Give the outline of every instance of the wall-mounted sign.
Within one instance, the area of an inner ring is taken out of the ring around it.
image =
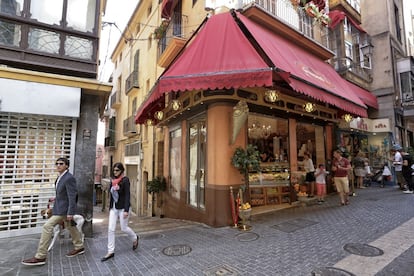
[[[384,132],[390,132],[391,130],[390,126],[390,122],[389,118],[379,119],[359,118],[355,118],[348,124],[346,123],[341,121],[340,125],[338,126],[341,128],[347,128],[364,131],[367,132],[377,133]]]

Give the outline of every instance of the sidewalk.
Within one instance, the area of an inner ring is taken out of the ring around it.
[[[8,239],[0,239],[0,275],[73,275],[77,276],[102,275],[207,275],[259,275],[302,276],[355,275],[361,276],[412,275],[414,264],[414,235],[412,235],[414,202],[414,194],[405,194],[394,187],[370,187],[366,189],[356,191],[357,196],[350,198],[350,205],[340,207],[337,195],[329,196],[324,204],[301,205],[271,213],[257,215],[252,217],[249,223],[252,227],[250,231],[243,231],[230,227],[212,228],[202,224],[165,218],[141,218],[133,216],[129,225],[141,236],[138,251],[132,251],[132,244],[124,234],[118,234],[116,240],[115,258],[103,263],[99,260],[106,252],[106,227],[107,213],[102,213],[98,208],[94,215],[94,238],[85,238],[85,254],[70,259],[64,256],[72,247],[70,238],[56,244],[49,254],[46,265],[39,267],[27,267],[20,264],[21,260],[33,256],[39,240],[39,235],[34,235]],[[382,251],[380,258],[373,254]]]

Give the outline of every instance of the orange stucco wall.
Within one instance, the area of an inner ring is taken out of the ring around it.
[[[207,183],[211,185],[239,185],[243,183],[241,175],[231,164],[231,158],[235,149],[239,146],[244,147],[246,143],[246,128],[247,122],[240,132],[234,144],[230,146],[230,138],[232,134],[232,119],[233,105],[220,103],[210,106],[208,110],[207,122],[208,132],[207,142],[208,144],[208,154],[207,161],[208,168]]]

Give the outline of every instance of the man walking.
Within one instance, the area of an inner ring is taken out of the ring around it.
[[[73,216],[76,211],[76,206],[77,190],[76,181],[72,174],[68,171],[69,165],[69,159],[62,157],[57,159],[56,164],[59,175],[55,183],[56,193],[56,197],[51,216],[44,225],[36,254],[33,258],[27,259],[22,261],[23,265],[35,266],[42,265],[46,263],[48,245],[51,240],[54,226],[64,221],[65,222],[65,226],[70,232],[70,233],[74,247],[74,249],[65,255],[68,257],[72,257],[84,253],[84,247],[81,234],[73,224]]]
[[[348,173],[352,168],[349,160],[342,156],[342,153],[339,149],[333,152],[334,158],[332,166],[332,170],[334,175],[334,182],[337,190],[340,197],[341,205],[349,205],[349,184]]]

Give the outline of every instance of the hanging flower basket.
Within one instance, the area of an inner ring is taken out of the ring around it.
[[[317,19],[321,22],[320,23],[326,26],[330,24],[331,20],[329,16],[327,14],[323,14]]]
[[[161,39],[164,35],[167,29],[169,24],[169,20],[163,20],[160,26],[155,29],[154,31],[154,35],[155,39]]]
[[[313,18],[316,18],[320,16],[320,14],[319,10],[317,6],[311,2],[305,5],[305,10],[308,15]]]

